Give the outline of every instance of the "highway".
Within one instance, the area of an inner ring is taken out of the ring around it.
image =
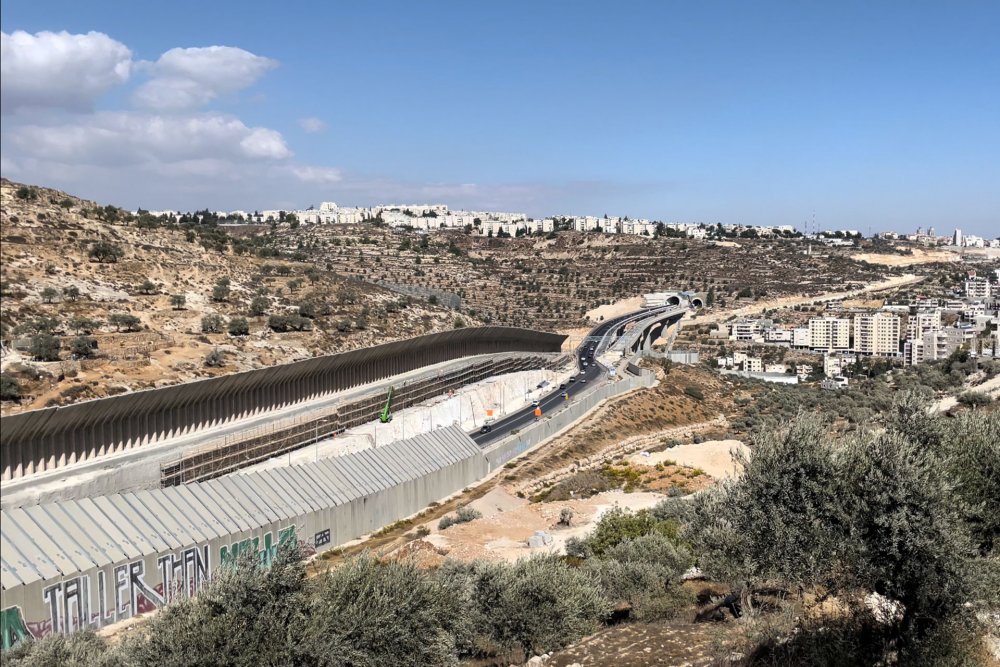
[[[575,382],[566,383],[565,389],[554,388],[551,392],[539,399],[538,404],[543,416],[551,412],[567,401],[566,394],[571,398],[597,383],[605,381],[608,369],[590,356],[590,347],[594,346],[594,357],[599,356],[607,346],[606,336],[613,330],[633,319],[643,319],[669,307],[665,307],[634,312],[605,321],[591,331],[580,346],[573,350],[577,369]],[[530,405],[520,410],[512,413],[494,423],[491,430],[485,433],[479,431],[469,434],[476,443],[484,447],[535,421],[534,406]],[[588,367],[582,367],[585,360]]]

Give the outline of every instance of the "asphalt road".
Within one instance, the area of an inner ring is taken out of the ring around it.
[[[592,330],[582,345],[574,351],[577,370],[574,382],[566,383],[565,389],[556,388],[538,400],[543,416],[567,401],[566,394],[571,397],[606,379],[607,368],[590,358],[590,346],[595,346],[594,355],[599,355],[604,349],[597,349],[599,339],[620,324],[639,315],[647,316],[658,309],[652,309],[627,314],[604,322]],[[512,430],[521,428],[535,421],[535,407],[530,405],[495,422],[489,432],[483,433],[478,431],[470,434],[474,441],[481,446],[485,446],[508,435]],[[582,367],[585,359],[587,367]]]

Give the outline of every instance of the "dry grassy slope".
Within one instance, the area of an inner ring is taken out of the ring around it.
[[[131,390],[177,383],[205,376],[267,366],[453,327],[454,312],[420,302],[396,312],[386,312],[385,305],[400,296],[373,286],[365,286],[355,303],[339,303],[337,292],[344,279],[324,270],[314,285],[302,275],[312,264],[221,253],[187,240],[184,230],[141,229],[133,225],[109,224],[93,218],[91,212],[99,205],[51,189],[34,187],[35,200],[20,199],[16,194],[21,185],[4,180],[0,186],[0,232],[3,288],[2,315],[4,352],[2,360],[3,371],[18,378],[27,397],[19,403],[3,402],[3,414]],[[247,305],[261,285],[268,289],[272,312],[293,312],[308,295],[329,302],[333,313],[316,319],[313,331],[277,334],[266,328],[266,317],[250,318],[251,335],[240,339],[223,334],[201,334],[201,319],[209,313],[228,318],[247,315]],[[14,327],[41,316],[58,318],[62,322],[63,362],[39,363],[14,348]],[[64,345],[76,334],[64,325],[74,315],[102,320],[105,324],[93,334],[98,339],[99,360],[77,368]],[[91,246],[101,239],[121,246],[125,255],[116,263],[101,264],[87,258]],[[129,313],[141,319],[141,332],[117,334],[106,322],[111,313]],[[63,291],[74,285],[83,295],[74,302],[62,297],[44,304],[40,293],[49,286]],[[230,278],[232,293],[226,304],[211,301],[212,287],[221,276]],[[220,369],[206,369],[202,360],[214,347],[225,351],[227,365]],[[291,266],[290,276],[260,276],[263,264]],[[338,332],[337,323],[347,320],[355,324],[363,315],[368,328]],[[159,286],[158,294],[140,295],[138,288],[147,277]],[[185,309],[172,309],[169,296],[174,294],[185,294]],[[297,277],[306,283],[292,294],[287,283]]]

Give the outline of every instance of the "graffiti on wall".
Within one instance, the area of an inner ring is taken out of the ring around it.
[[[204,544],[161,555],[157,558],[155,572],[147,572],[145,559],[138,559],[88,574],[65,578],[42,588],[42,601],[48,615],[45,619],[27,620],[20,606],[13,606],[2,610],[2,649],[6,650],[24,640],[42,637],[53,632],[67,634],[86,629],[97,629],[155,609],[174,601],[194,596],[209,582],[213,569],[209,544]],[[282,546],[297,543],[296,529],[294,525],[262,535],[221,546],[218,556],[218,565],[235,564],[242,554],[252,552],[264,567],[270,567]]]

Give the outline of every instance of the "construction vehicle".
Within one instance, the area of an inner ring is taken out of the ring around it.
[[[389,423],[392,419],[392,415],[390,411],[393,394],[393,387],[390,387],[385,405],[379,416],[380,423]]]

